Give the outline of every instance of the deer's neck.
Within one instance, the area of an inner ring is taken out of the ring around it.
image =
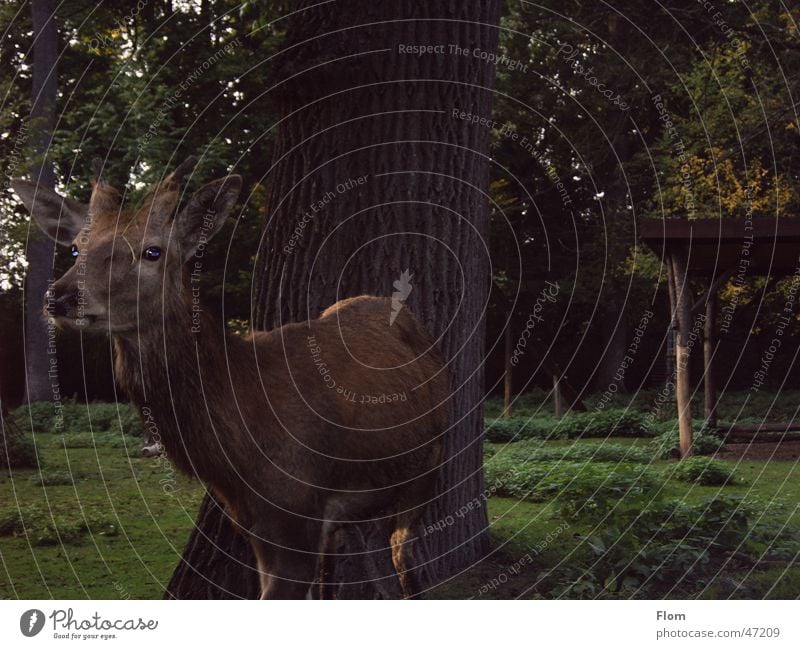
[[[232,396],[228,371],[229,364],[236,366],[229,355],[238,353],[243,341],[228,333],[222,322],[210,316],[197,304],[193,304],[190,291],[188,297],[166,309],[161,319],[157,313],[137,334],[115,337],[115,373],[120,384],[143,414],[150,432],[159,437],[171,461],[181,470],[204,479],[217,466],[225,436],[233,427],[219,424],[231,420]]]

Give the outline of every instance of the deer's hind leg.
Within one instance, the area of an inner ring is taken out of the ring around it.
[[[328,500],[325,510],[325,522],[320,554],[320,599],[361,597],[368,582],[372,583],[379,596],[385,598],[397,598],[400,594],[394,579],[396,572],[391,554],[391,536],[396,525],[390,504],[392,493],[377,495],[373,493],[339,495]],[[345,582],[337,581],[336,563],[340,559],[357,568],[359,578],[353,582],[349,576]],[[344,554],[339,554],[341,541],[345,541]],[[348,548],[358,548],[357,555],[351,555]]]
[[[397,513],[395,520],[395,529],[391,536],[392,554],[392,559],[405,598],[414,598],[422,594],[424,582],[422,575],[425,566],[416,565],[414,555],[414,546],[420,542],[419,537],[422,530],[421,520],[429,501],[435,493],[435,477],[432,473],[411,484],[398,498]]]
[[[282,513],[280,516],[270,516],[268,524],[254,526],[251,531],[251,544],[257,559],[261,583],[261,599],[303,599],[307,597],[310,587],[314,583],[321,533],[321,524],[313,520]]]
[[[422,581],[419,574],[420,567],[415,566],[413,551],[414,545],[417,541],[417,524],[420,516],[409,516],[401,514],[396,518],[397,524],[391,537],[392,553],[392,560],[400,582],[404,597],[409,599],[418,596],[422,591]]]

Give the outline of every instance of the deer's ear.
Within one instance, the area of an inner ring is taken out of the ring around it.
[[[75,237],[85,224],[88,214],[87,207],[71,199],[64,197],[47,187],[28,180],[18,179],[12,179],[10,184],[41,230],[49,237],[61,245],[70,245]]]
[[[231,175],[208,183],[195,192],[184,209],[175,217],[174,234],[179,244],[184,261],[188,260],[196,251],[216,234],[223,226],[226,218],[238,198],[243,181],[239,175]]]

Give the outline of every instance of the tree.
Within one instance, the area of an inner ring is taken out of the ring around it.
[[[491,282],[487,249],[488,213],[489,128],[471,121],[473,116],[489,119],[494,67],[478,56],[495,50],[500,3],[370,3],[362,0],[331,8],[307,2],[290,23],[281,55],[273,62],[280,127],[269,178],[267,225],[256,268],[255,323],[266,329],[315,316],[336,300],[364,293],[391,296],[408,270],[411,290],[399,291],[432,333],[450,362],[452,389],[450,408],[452,426],[446,436],[446,458],[439,477],[438,497],[428,513],[428,535],[421,529],[416,561],[424,581],[431,584],[480,559],[487,549],[487,519],[482,492],[483,313]],[[251,555],[212,498],[206,498],[189,545],[168,589],[172,597],[253,596],[254,583]],[[339,583],[335,597],[396,596],[386,557],[358,554],[376,544],[370,523],[350,528],[335,541],[337,557],[323,566],[327,581]],[[418,45],[435,45],[428,52],[408,49]]]
[[[260,235],[264,193],[261,181],[263,161],[270,156],[272,139],[268,127],[274,121],[268,101],[252,102],[264,90],[267,65],[253,66],[253,60],[268,60],[282,34],[266,24],[280,8],[272,4],[261,13],[252,4],[242,8],[225,0],[204,3],[208,14],[202,17],[200,6],[150,2],[129,7],[67,2],[58,9],[58,39],[64,45],[58,55],[58,117],[46,161],[55,168],[57,184],[78,200],[88,200],[91,158],[98,155],[105,159],[104,172],[135,203],[143,191],[189,153],[202,156],[193,183],[235,170],[254,191],[240,220],[226,224],[226,233],[236,232],[237,244],[228,251],[222,237],[212,241],[202,281],[204,301],[242,329],[250,314],[251,265]],[[5,188],[11,177],[27,174],[40,156],[31,152],[33,120],[29,120],[34,35],[25,1],[1,5],[0,14],[9,26],[0,42],[0,64],[16,72],[0,79],[0,146]],[[113,389],[110,341],[57,332],[59,381],[62,396],[73,395],[86,400],[125,398]],[[26,243],[44,241],[10,190],[0,193],[0,262],[0,289],[16,299],[23,285]],[[25,319],[14,301],[14,332],[4,333],[1,343],[9,356],[22,341],[23,320],[38,325],[45,285],[35,289],[31,283],[29,306],[34,315]],[[48,276],[57,277],[72,262],[65,250],[57,251],[54,272],[52,255],[47,259]],[[9,381],[23,387],[23,367],[9,367]],[[9,405],[17,404],[22,397],[9,391]],[[210,137],[208,124],[220,125]],[[50,398],[50,382],[43,398]]]
[[[49,188],[55,188],[55,176],[51,161],[47,157],[50,148],[56,118],[58,35],[52,0],[32,0],[31,7],[34,36],[33,53],[33,82],[30,127],[33,164],[30,176]],[[50,357],[48,353],[48,330],[42,315],[42,298],[48,287],[51,276],[55,254],[55,243],[31,228],[26,250],[28,266],[25,282],[24,298],[26,389],[28,401],[48,400],[52,396],[51,372]]]
[[[652,300],[650,293],[659,268],[637,244],[635,220],[650,215],[686,214],[687,206],[676,139],[666,131],[664,118],[671,117],[690,156],[690,176],[698,217],[716,214],[718,199],[742,211],[747,202],[735,186],[743,186],[739,148],[746,148],[751,177],[762,179],[756,198],[771,197],[789,213],[797,204],[790,190],[797,142],[792,94],[797,79],[789,73],[797,56],[795,18],[785,9],[768,2],[725,5],[716,16],[700,3],[655,8],[651,2],[569,3],[550,1],[539,3],[510,3],[502,47],[510,59],[525,62],[526,73],[505,69],[499,77],[494,154],[521,182],[505,184],[501,195],[520,206],[508,228],[501,217],[492,221],[495,250],[521,248],[522,275],[517,275],[515,255],[497,255],[512,262],[496,269],[509,295],[521,291],[516,317],[524,321],[543,278],[559,279],[568,308],[538,326],[545,350],[577,381],[592,382],[601,391],[636,387],[637,371],[621,372],[633,329]],[[493,305],[495,322],[506,319],[507,306],[500,299]],[[534,142],[533,154],[508,137],[511,132]],[[780,173],[758,175],[770,166],[773,155]],[[648,364],[641,353],[636,361],[640,378]],[[667,106],[666,114],[659,113],[653,100],[659,96]],[[560,197],[556,180],[563,181],[569,202]],[[725,148],[722,164],[709,145]],[[743,70],[742,52],[753,65],[750,74]],[[766,113],[774,137],[763,122]],[[515,386],[524,390],[524,382],[515,378]],[[540,368],[542,355],[531,363]],[[575,335],[586,335],[576,346]]]

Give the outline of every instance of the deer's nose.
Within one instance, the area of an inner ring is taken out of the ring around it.
[[[50,316],[68,316],[69,310],[77,305],[77,297],[74,292],[70,291],[64,292],[54,289],[50,289],[45,296],[45,309]]]

